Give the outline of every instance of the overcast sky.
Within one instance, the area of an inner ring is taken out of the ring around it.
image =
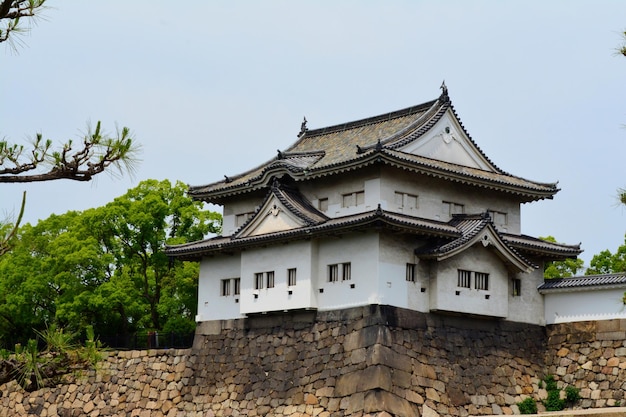
[[[266,161],[295,141],[304,115],[310,129],[363,118],[418,104],[438,97],[444,79],[455,109],[473,139],[496,165],[514,175],[542,182],[559,182],[560,191],[553,199],[523,205],[522,232],[534,236],[553,236],[562,243],[582,243],[584,262],[605,248],[614,251],[625,241],[626,210],[617,205],[616,188],[626,186],[626,58],[615,55],[626,26],[626,1],[315,1],[208,1],[106,0],[78,1],[50,0],[49,9],[16,52],[0,43],[0,136],[19,143],[39,132],[58,143],[79,137],[88,124],[100,120],[110,133],[116,125],[130,127],[143,149],[136,176],[119,178],[102,175],[91,183],[60,182],[36,184],[1,185],[0,208],[4,217],[17,211],[22,190],[29,192],[25,220],[33,224],[51,214],[102,206],[146,179],[167,179],[200,186],[240,172]]]

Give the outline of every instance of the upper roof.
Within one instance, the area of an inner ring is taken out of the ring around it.
[[[225,198],[270,187],[274,178],[288,175],[296,181],[304,181],[336,174],[374,164],[384,164],[401,168],[412,172],[515,194],[522,203],[552,197],[558,190],[556,183],[541,183],[528,180],[506,173],[489,160],[464,128],[453,107],[446,87],[442,84],[442,93],[438,98],[413,107],[343,124],[310,130],[306,126],[306,118],[296,142],[285,151],[278,151],[276,157],[242,174],[226,176],[224,180],[200,186],[190,186],[189,195],[196,199],[219,204]]]
[[[566,278],[551,279],[547,280],[540,286],[538,288],[541,293],[554,292],[563,292],[589,290],[597,290],[611,288],[626,288],[626,272],[606,274],[582,276]]]

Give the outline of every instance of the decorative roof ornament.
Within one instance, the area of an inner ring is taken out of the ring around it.
[[[365,152],[365,149],[364,149],[360,146],[357,144],[356,146],[357,150],[357,154],[361,154]]]
[[[277,150],[277,159],[283,159],[284,155],[283,154],[280,150]]]
[[[307,121],[306,117],[303,117],[303,121],[301,124],[301,129],[298,135],[298,137],[300,137],[304,135],[308,129],[306,125],[307,125]]]
[[[226,183],[230,183],[232,180],[231,178],[226,175],[224,175],[225,181]]]
[[[375,148],[376,150],[377,151],[381,151],[383,148],[382,144],[380,139],[379,138]]]
[[[442,97],[448,100],[449,100],[448,91],[447,87],[445,83],[445,80],[443,80],[441,85],[440,87],[442,91]]]

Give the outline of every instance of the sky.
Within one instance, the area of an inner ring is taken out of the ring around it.
[[[22,191],[28,191],[24,222],[33,223],[50,215],[102,206],[147,179],[178,181],[192,185],[207,184],[240,173],[275,156],[277,149],[287,149],[295,140],[304,116],[312,129],[364,118],[437,99],[444,79],[456,111],[473,140],[498,167],[516,176],[542,182],[558,182],[561,190],[554,198],[522,205],[522,233],[534,236],[554,236],[558,242],[582,245],[585,265],[601,250],[615,251],[625,241],[626,209],[617,203],[617,189],[626,185],[626,58],[616,55],[626,24],[626,2],[620,0],[488,1],[207,1],[193,0],[182,3],[157,0],[49,0],[48,8],[15,50],[0,43],[0,137],[15,143],[25,143],[39,133],[59,144],[69,139],[76,139],[99,120],[108,133],[127,125],[142,148],[135,174],[121,176],[102,174],[89,183],[62,181],[33,184],[3,184],[0,190],[0,217],[7,219],[18,212]]]

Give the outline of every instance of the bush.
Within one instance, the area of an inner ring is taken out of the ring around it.
[[[567,402],[571,404],[575,403],[581,399],[580,393],[579,389],[573,386],[568,386],[565,388],[566,400]]]
[[[537,412],[537,405],[535,401],[532,397],[528,397],[522,401],[517,403],[518,408],[521,414],[536,414]]]
[[[560,390],[552,390],[548,391],[548,397],[543,403],[547,411],[562,411],[565,407],[565,400],[560,398]]]

